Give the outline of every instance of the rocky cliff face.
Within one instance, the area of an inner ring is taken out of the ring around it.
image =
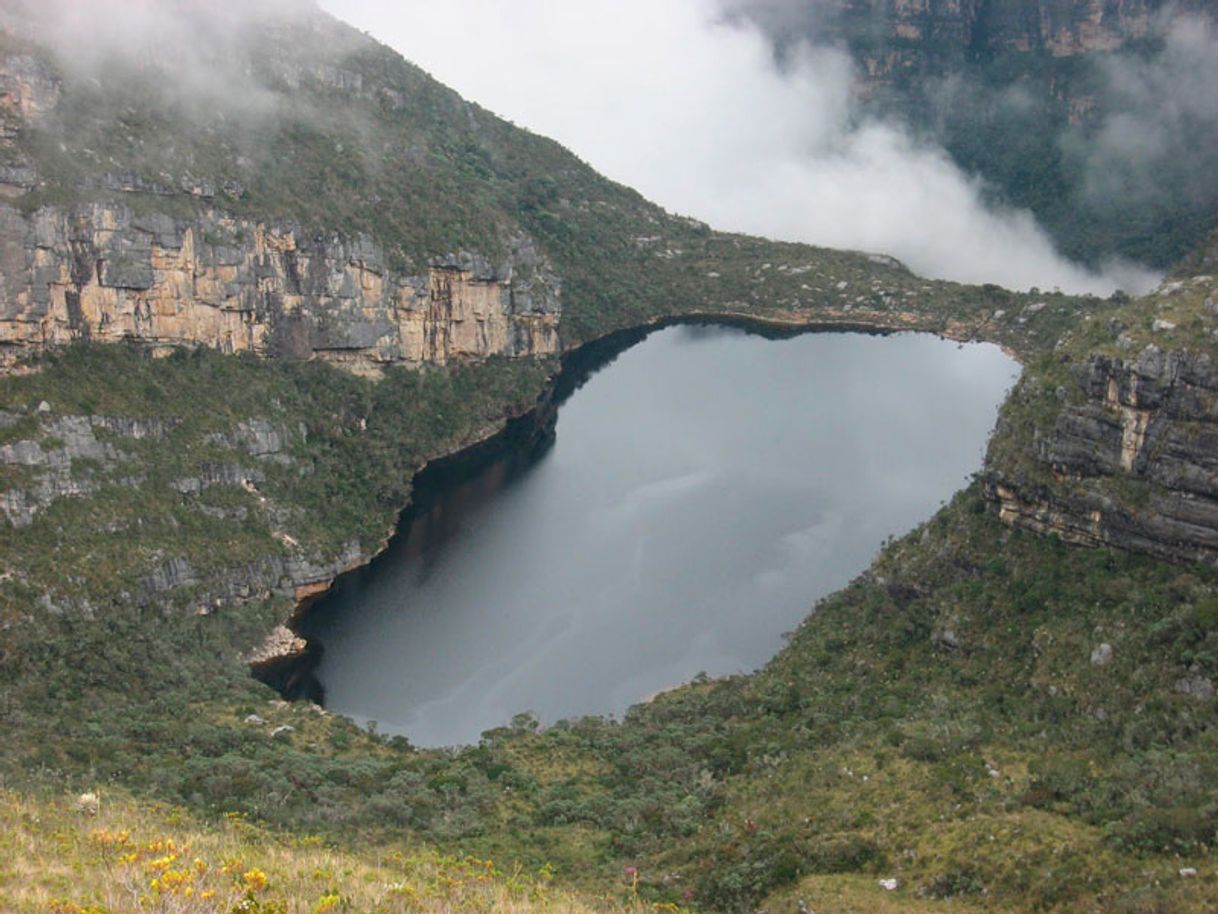
[[[1096,351],[1080,363],[1073,385],[1045,391],[1043,381],[1033,375],[1013,397],[1000,426],[987,471],[987,488],[1004,522],[1085,545],[1108,545],[1179,561],[1218,564],[1218,361],[1205,340],[1218,332],[1217,288],[1208,275],[1168,284],[1150,319],[1152,336],[1160,338],[1126,357]],[[1188,306],[1170,312],[1161,310],[1166,301],[1191,295],[1202,301],[1190,318]],[[1118,327],[1118,349],[1136,349],[1135,334]],[[1025,438],[1015,460],[1003,448],[1004,439]],[[1061,401],[1057,410],[1043,411],[1049,401]],[[1026,419],[1039,409],[1041,418]]]
[[[961,63],[1007,53],[1046,54],[1056,58],[1112,51],[1152,34],[1155,20],[1166,7],[1158,0],[1012,0],[1006,3],[983,0],[846,0],[840,6],[833,31],[850,43],[866,74],[869,90],[912,76],[944,76],[959,68]],[[1206,5],[1198,0],[1171,5],[1173,15],[1186,11],[1206,12]]]
[[[390,363],[443,363],[455,358],[553,353],[558,349],[559,281],[527,239],[517,239],[507,260],[499,266],[468,252],[437,260],[424,274],[405,276],[390,271],[376,242],[302,237],[298,227],[256,224],[213,213],[186,221],[159,214],[137,215],[121,204],[98,204],[74,209],[44,208],[26,218],[13,208],[0,206],[0,366],[10,366],[23,356],[47,346],[83,339],[140,342],[155,348],[186,344],[210,346],[224,351],[326,359],[366,374]]]
[[[14,206],[0,205],[0,370],[47,346],[78,340],[136,341],[156,350],[175,345],[206,345],[226,352],[327,359],[361,373],[375,373],[385,364],[419,365],[468,358],[546,354],[557,351],[561,293],[559,279],[544,254],[523,231],[502,231],[495,262],[475,252],[435,253],[408,274],[388,268],[384,246],[371,236],[306,233],[299,225],[238,218],[225,210],[225,200],[242,192],[241,187],[218,188],[212,179],[101,169],[80,192],[77,205],[30,207],[29,196],[45,188],[45,156],[31,155],[31,137],[42,135],[71,105],[63,75],[44,56],[0,52],[0,199],[14,200]],[[321,61],[317,79],[325,87],[332,68]],[[275,77],[290,86],[293,81],[275,71]],[[342,92],[358,90],[339,80]]]
[[[31,55],[15,54],[4,58],[0,71],[0,114],[12,128],[22,121],[37,124],[58,102],[61,90],[60,83],[55,73],[42,61]]]
[[[730,0],[725,4],[731,13],[745,15],[757,21],[780,41],[792,41],[802,37],[831,38],[848,42],[874,78],[902,72],[941,75],[952,71],[963,61],[1006,52],[1041,52],[1060,57],[1114,50],[1151,34],[1156,17],[1165,13],[1208,12],[1205,0],[1188,0],[1168,5],[1159,0],[922,0],[837,0],[831,3],[808,1],[793,3],[780,0]]]
[[[1218,122],[1208,101],[1195,106],[1191,99],[1209,99],[1216,9],[1208,0],[805,0],[721,0],[734,15],[750,18],[768,33],[780,57],[804,41],[848,48],[855,64],[857,101],[870,114],[903,122],[928,141],[941,146],[964,171],[979,176],[1000,201],[1032,212],[1065,256],[1097,266],[1115,257],[1166,270],[1215,225],[1218,196],[1211,177],[1218,168]],[[1128,142],[1134,136],[1155,138],[1150,146]]]
[[[1145,37],[1150,31],[1152,19],[1162,4],[1154,0],[1037,0],[1032,2],[998,4],[992,3],[975,3],[976,16],[972,39],[974,47],[991,52],[1009,50],[1024,52],[1043,51],[1057,57],[1117,49],[1129,41]]]

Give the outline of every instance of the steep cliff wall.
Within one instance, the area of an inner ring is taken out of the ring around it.
[[[973,47],[992,52],[1001,50],[1044,51],[1057,57],[1113,50],[1130,41],[1145,37],[1150,31],[1152,19],[1163,4],[1157,0],[1026,0],[1018,3],[975,3],[977,12],[972,39]]]
[[[1059,58],[1113,51],[1152,35],[1156,18],[1167,8],[1160,0],[968,0],[844,0],[831,30],[850,44],[864,68],[870,90],[910,75],[941,77],[957,70],[962,63],[1008,53],[1048,55]],[[1200,0],[1171,4],[1171,13],[1207,12],[1207,5]]]
[[[1053,366],[1030,372],[1005,408],[987,465],[987,490],[1005,523],[1087,545],[1109,545],[1179,561],[1218,564],[1218,359],[1211,343],[1218,332],[1218,283],[1206,275],[1166,283],[1158,296],[1137,304],[1138,310],[1110,323],[1102,332],[1117,337],[1115,346],[1101,347],[1082,358],[1065,362],[1067,378],[1052,378]]]
[[[431,188],[425,201],[405,190],[390,206],[384,202],[385,176],[326,192],[312,189],[340,169],[367,170],[369,153],[342,115],[357,105],[375,106],[389,124],[377,152],[399,139],[404,101],[364,91],[360,74],[337,66],[343,54],[367,54],[369,41],[323,19],[306,19],[286,39],[271,29],[246,70],[217,77],[218,97],[200,95],[166,58],[133,50],[138,67],[127,73],[124,61],[80,69],[38,44],[37,28],[29,41],[7,30],[0,51],[0,205],[0,252],[0,371],[47,346],[83,339],[140,342],[155,350],[182,343],[271,356],[326,359],[361,373],[375,373],[386,364],[428,365],[457,359],[544,354],[557,351],[562,292],[557,273],[542,250],[518,224],[480,209],[483,195],[453,186],[444,197],[445,177],[420,179]],[[322,230],[318,213],[375,207],[391,214]],[[388,155],[396,163],[444,163],[421,148],[417,129],[411,146]],[[428,234],[427,226],[455,219],[474,230]],[[335,60],[295,50],[306,40],[321,44]],[[424,93],[430,88],[404,64],[403,83]],[[289,126],[283,127],[288,95],[300,101]],[[334,105],[333,93],[343,100],[343,111],[311,110],[309,105]],[[317,136],[321,124],[333,124],[334,139]],[[392,230],[403,225],[416,234],[405,240]],[[441,92],[439,104],[464,104]],[[213,52],[237,53],[223,41]],[[162,82],[177,87],[159,94]],[[352,194],[367,191],[367,204]]]
[[[455,358],[555,353],[560,306],[558,281],[528,239],[518,238],[506,263],[496,265],[467,252],[441,259],[422,275],[400,276],[387,269],[380,246],[367,238],[353,241],[302,237],[299,228],[251,223],[214,212],[189,221],[158,214],[136,215],[120,204],[100,204],[72,209],[44,208],[27,218],[9,206],[0,209],[0,367],[46,346],[81,339],[142,342],[154,348],[185,344],[207,345],[224,351],[328,359],[362,373],[389,363],[443,363]]]
[[[1114,50],[1152,34],[1157,16],[1186,12],[1209,13],[1211,6],[1202,0],[1186,0],[1168,5],[1160,0],[849,0],[788,2],[774,0],[727,0],[728,11],[754,19],[781,44],[807,38],[818,41],[839,40],[849,45],[871,78],[879,84],[898,74],[944,75],[956,70],[963,62],[1009,52],[1046,54],[1059,58]]]
[[[4,58],[0,70],[0,114],[11,128],[21,121],[37,123],[57,104],[62,89],[55,73],[46,63],[31,55],[15,54]]]
[[[1166,270],[1218,223],[1218,190],[1211,178],[1218,169],[1218,120],[1208,99],[1213,93],[1217,9],[1203,0],[825,0],[723,0],[736,15],[749,18],[766,30],[780,57],[805,42],[847,48],[855,62],[857,102],[867,114],[900,122],[928,143],[942,147],[965,172],[979,176],[994,199],[1032,212],[1065,256],[1098,267],[1115,257]]]

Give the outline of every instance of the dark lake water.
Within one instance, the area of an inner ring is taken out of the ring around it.
[[[774,341],[733,329],[683,326],[656,332],[594,375],[559,410],[556,443],[536,459],[523,452],[509,455],[421,503],[387,553],[364,572],[349,576],[312,612],[301,629],[325,646],[318,672],[329,707],[425,746],[476,742],[480,733],[530,709],[547,724],[571,715],[621,713],[630,705],[705,672],[713,676],[755,669],[771,657],[817,599],[844,585],[870,563],[884,539],[924,521],[978,469],[998,405],[1019,373],[1017,364],[992,345],[959,345],[923,335],[812,334]]]

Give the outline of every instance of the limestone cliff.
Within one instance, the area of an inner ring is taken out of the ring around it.
[[[43,208],[27,219],[11,207],[0,207],[0,367],[41,348],[74,340],[137,341],[155,348],[186,344],[208,345],[225,351],[326,359],[365,373],[389,363],[443,363],[455,358],[552,353],[558,348],[559,282],[527,239],[517,239],[509,258],[500,266],[467,252],[438,260],[423,274],[403,277],[386,268],[381,248],[369,239],[346,240],[302,237],[299,228],[251,223],[214,212],[189,221],[158,214],[135,215],[124,205],[95,205],[73,209]]]
[[[1104,330],[1118,335],[1115,347],[1099,347],[1067,370],[1074,377],[1053,389],[1033,370],[1005,408],[987,468],[987,489],[1005,523],[1088,545],[1109,545],[1175,560],[1218,564],[1218,362],[1210,344],[1218,329],[1217,283],[1205,275],[1166,283],[1159,293]]]
[[[217,174],[200,174],[198,141],[164,135],[169,126],[187,136],[203,122],[215,142],[227,142],[243,130],[232,122],[245,115],[238,98],[222,97],[218,113],[199,114],[211,102],[190,97],[190,115],[182,117],[180,96],[154,94],[173,64],[154,55],[133,73],[98,80],[92,70],[78,73],[33,40],[27,44],[6,31],[8,43],[0,51],[0,371],[48,346],[81,339],[140,342],[155,351],[176,345],[205,345],[227,352],[325,359],[366,374],[390,364],[420,365],[467,358],[555,353],[561,290],[556,270],[528,232],[506,220],[481,219],[470,243],[430,239],[403,255],[401,240],[366,230],[318,230],[316,215],[274,220],[241,183],[251,175],[250,151],[234,148],[215,155]],[[258,60],[285,98],[307,80],[319,94],[337,92],[351,104],[382,104],[359,93],[363,80],[324,58],[293,57],[293,42],[277,36]],[[319,196],[288,166],[286,147],[264,137],[256,142],[278,175],[277,191],[291,185],[295,200]],[[365,44],[333,25],[319,38],[312,18],[292,41],[330,37],[331,54],[356,53]],[[266,85],[246,75],[226,85],[230,95],[267,93]],[[293,129],[305,133],[324,118],[307,115]],[[328,155],[340,158],[344,136],[327,144]],[[124,118],[150,129],[147,136],[132,133]],[[258,125],[274,125],[275,118],[260,110]],[[223,177],[226,168],[244,168],[238,177]],[[457,212],[464,200],[453,198],[447,212]]]
[[[1152,35],[1155,21],[1167,8],[1158,0],[1010,0],[1001,3],[982,0],[843,0],[833,22],[831,31],[849,43],[863,68],[869,90],[912,76],[942,76],[957,70],[962,62],[1009,53],[1043,55],[1059,58],[1113,51]],[[1207,12],[1207,5],[1199,0],[1171,5],[1172,15],[1187,11]]]
[[[60,82],[53,70],[35,56],[24,54],[15,54],[5,58],[0,73],[0,113],[9,129],[16,126],[21,121],[37,123],[58,103],[61,90]]]

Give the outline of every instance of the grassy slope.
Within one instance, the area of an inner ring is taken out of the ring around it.
[[[182,419],[165,442],[112,440],[131,466],[83,470],[110,474],[94,497],[61,500],[29,528],[5,530],[0,649],[0,776],[9,784],[121,785],[209,814],[238,811],[294,833],[324,831],[347,847],[392,847],[404,834],[535,868],[552,861],[562,878],[602,886],[618,883],[623,865],[639,866],[645,895],[727,909],[807,898],[815,910],[936,910],[935,895],[953,896],[955,909],[1078,909],[1125,904],[1130,911],[1200,910],[1214,868],[1211,711],[1172,690],[1182,670],[1212,664],[1213,575],[1008,535],[966,493],[925,528],[890,548],[869,577],[824,603],[778,659],[756,677],[695,685],[634,711],[624,724],[587,720],[536,734],[523,721],[460,753],[417,753],[325,714],[268,703],[268,692],[246,676],[237,654],[288,607],[258,598],[196,616],[192,587],[150,600],[132,598],[133,584],[169,557],[186,556],[203,573],[286,548],[277,531],[329,555],[352,538],[375,544],[407,495],[409,474],[423,458],[469,440],[535,397],[552,366],[513,362],[393,376],[378,386],[318,365],[268,364],[204,354],[156,362],[122,349],[81,349],[52,360],[36,374],[3,380],[3,402],[22,414],[5,441],[40,433],[48,418],[85,414]],[[296,165],[275,175],[255,159],[227,207],[376,234],[405,265],[456,246],[492,248],[518,224],[537,234],[565,276],[569,343],[666,313],[720,308],[763,315],[850,305],[916,313],[920,326],[945,328],[952,319],[1028,352],[1049,347],[1080,318],[1079,303],[1059,297],[1017,323],[1027,298],[918,280],[862,257],[720,235],[663,214],[540,139],[512,129],[453,97],[383,50],[335,45],[348,63],[416,87],[381,120],[355,104],[361,123],[311,132],[312,116],[281,122],[273,138]],[[266,501],[229,486],[186,497],[168,485],[206,461],[251,463],[249,455],[206,437],[252,417],[307,434],[290,438],[289,464],[262,463]],[[377,198],[389,184],[343,178],[332,145],[356,127],[386,142],[409,135],[422,151],[400,197]],[[64,141],[104,144],[119,95],[82,102]],[[73,172],[33,203],[79,198]],[[1114,664],[1093,668],[1088,653],[1099,639],[1114,644]],[[50,612],[41,595],[77,597],[77,608]],[[1180,865],[1200,865],[1205,877],[1191,882],[1173,875]],[[135,491],[118,483],[135,468],[149,480]],[[299,104],[320,105],[329,91],[314,85]],[[148,124],[112,141],[133,149]],[[889,895],[875,881],[892,874],[903,886]],[[59,165],[88,170],[90,159],[69,155]],[[352,206],[313,205],[354,194]],[[1120,304],[1085,303],[1096,315]],[[50,417],[32,413],[45,398]]]
[[[1104,551],[1083,551],[1005,530],[985,511],[978,493],[969,489],[925,526],[889,547],[873,568],[848,589],[822,602],[775,661],[755,676],[692,686],[634,710],[623,726],[587,722],[533,736],[506,737],[503,752],[525,768],[559,748],[584,768],[555,777],[540,791],[534,816],[546,823],[593,828],[604,847],[626,859],[644,859],[645,885],[662,897],[679,898],[686,888],[703,904],[730,909],[803,896],[814,910],[851,911],[882,895],[891,909],[938,909],[928,898],[953,898],[988,910],[1203,910],[1215,876],[1214,727],[1210,705],[1174,692],[1174,682],[1192,667],[1212,674],[1218,580],[1209,570],[1176,568]],[[1113,645],[1113,662],[1095,666],[1089,655],[1102,641]],[[899,878],[902,888],[890,896],[877,887],[882,877]],[[1176,875],[1186,865],[1203,871],[1196,883]]]
[[[407,843],[375,850],[338,848],[316,836],[279,837],[235,815],[220,822],[202,823],[176,809],[135,801],[121,794],[89,798],[25,797],[0,791],[0,906],[12,914],[97,914],[131,910],[185,914],[236,911],[252,914],[336,914],[343,912],[434,914],[453,910],[499,912],[506,914],[587,914],[591,912],[641,912],[655,909],[638,901],[626,885],[599,899],[584,899],[554,887],[548,870],[501,869],[494,861],[441,855]]]
[[[34,437],[50,450],[56,446],[32,409],[45,402],[50,415],[134,416],[165,420],[173,429],[161,440],[97,434],[118,452],[111,462],[73,461],[71,475],[97,486],[91,495],[58,499],[30,525],[6,530],[4,542],[4,575],[0,585],[0,659],[5,681],[0,712],[13,735],[0,749],[11,765],[57,765],[64,746],[79,741],[74,757],[104,771],[123,772],[128,751],[108,760],[105,746],[123,745],[122,732],[142,726],[139,713],[123,718],[123,706],[164,708],[167,694],[177,701],[202,687],[216,694],[244,694],[251,688],[239,656],[293,609],[290,601],[254,591],[205,616],[198,611],[226,574],[266,558],[331,556],[353,541],[368,555],[388,533],[394,514],[409,498],[411,476],[428,459],[472,442],[501,427],[506,417],[532,407],[552,368],[545,362],[498,360],[429,373],[393,372],[377,384],[320,364],[270,363],[200,351],[158,361],[119,346],[67,349],[34,374],[0,379],[0,400],[26,418],[0,433],[7,440]],[[260,460],[216,436],[253,417],[285,431],[286,451],[276,460]],[[235,465],[264,474],[257,486],[211,485],[192,495],[173,485],[217,465]],[[194,580],[163,593],[152,593],[139,583],[171,561],[185,559],[195,571]],[[35,749],[40,761],[20,757]]]

